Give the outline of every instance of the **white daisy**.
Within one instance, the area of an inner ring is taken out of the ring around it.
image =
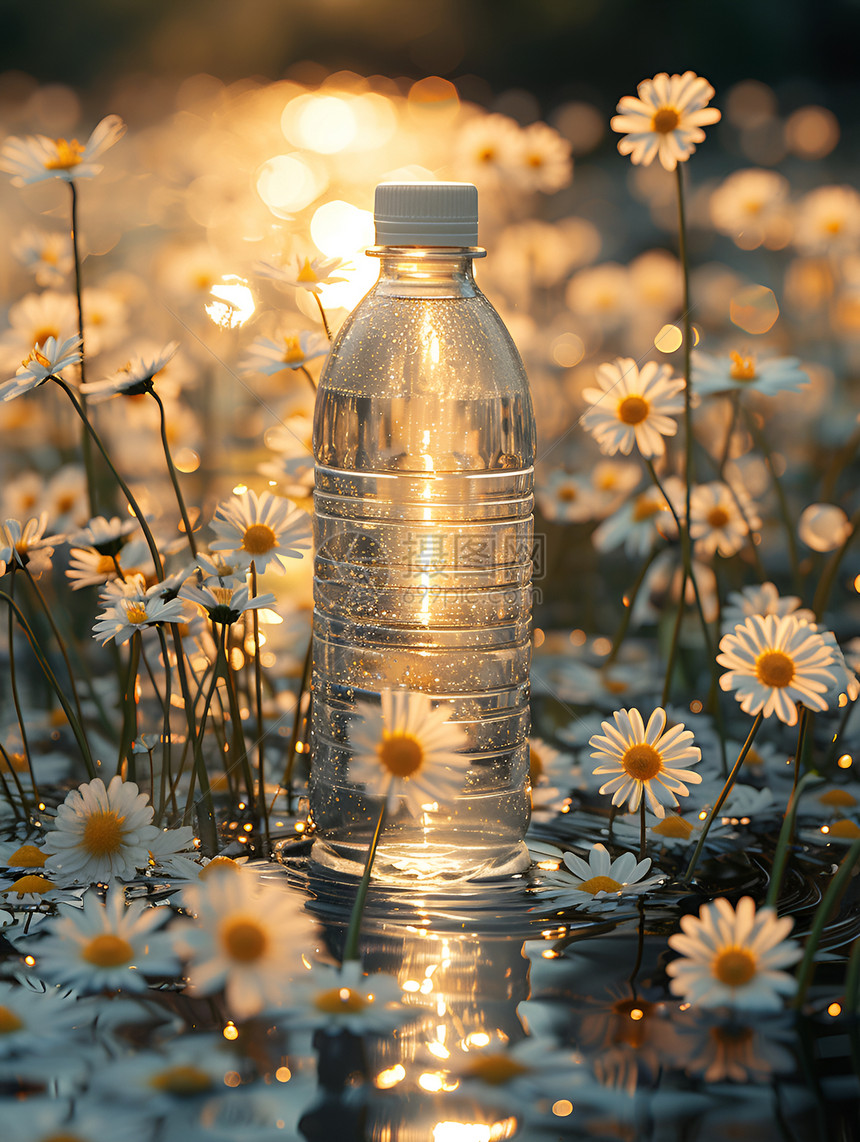
[[[96,891],[91,890],[85,895],[82,909],[60,904],[58,918],[47,921],[39,931],[38,942],[17,941],[35,958],[34,972],[41,978],[85,992],[119,989],[141,992],[149,987],[145,975],[175,975],[179,966],[166,935],[155,931],[168,917],[170,911],[153,907],[144,901],[126,902],[124,886],[114,881],[107,890],[103,904]]]
[[[252,872],[240,869],[238,873],[201,876],[197,883],[184,888],[182,896],[183,906],[195,919],[179,918],[170,928],[176,950],[188,961],[188,974],[191,992],[207,995],[224,987],[227,1004],[239,1019],[246,1019],[265,1009],[282,1005],[289,995],[288,979],[290,960],[298,957],[299,950],[312,939],[313,927],[304,910],[302,897],[284,882],[265,884]]]
[[[0,864],[10,869],[25,869],[29,871],[40,869],[44,869],[46,862],[46,854],[34,838],[30,840],[12,840],[0,843]],[[39,836],[39,841],[43,838]]]
[[[249,587],[244,583],[232,580],[225,584],[204,586],[185,584],[180,589],[178,597],[189,601],[204,609],[212,621],[221,625],[229,625],[238,621],[244,613],[257,609],[274,607],[276,603],[275,595],[268,593],[250,598]]]
[[[359,961],[351,960],[339,966],[314,963],[309,971],[294,980],[295,990],[301,997],[301,1005],[291,1004],[288,1009],[290,1027],[320,1029],[331,1035],[345,1029],[357,1035],[368,1033],[385,1034],[414,1017],[415,1013],[403,1005],[403,991],[394,976],[382,972],[365,976]]]
[[[401,798],[413,814],[419,814],[427,803],[452,801],[463,789],[466,760],[461,752],[467,745],[467,737],[461,725],[450,721],[451,707],[445,704],[434,707],[429,697],[424,693],[405,690],[383,690],[380,706],[358,701],[350,732],[350,741],[353,751],[349,769],[351,780],[365,785],[371,794],[388,793],[388,810],[392,810]]]
[[[632,163],[648,165],[657,157],[665,170],[674,170],[678,162],[686,161],[705,137],[702,127],[719,122],[721,111],[707,106],[715,91],[706,80],[689,71],[682,75],[661,73],[640,83],[637,89],[639,97],[623,96],[617,106],[618,114],[609,122],[613,130],[624,134],[617,144],[621,155],[630,155]]]
[[[154,353],[139,354],[133,355],[125,365],[109,377],[99,381],[88,382],[80,386],[81,391],[92,397],[96,402],[121,393],[129,395],[140,395],[150,390],[155,377],[173,358],[179,347],[179,342],[173,341]]]
[[[796,246],[806,254],[821,254],[854,248],[860,238],[860,195],[854,187],[830,185],[819,187],[807,194],[799,203],[794,240]]]
[[[672,531],[676,530],[668,502],[660,489],[651,485],[626,502],[613,514],[600,523],[592,534],[592,542],[599,551],[612,551],[622,546],[629,557],[644,559],[661,539],[667,537],[666,524],[670,522]]]
[[[91,518],[85,528],[68,536],[68,542],[73,545],[86,545],[94,547],[100,554],[116,554],[126,541],[126,537],[138,527],[137,521],[132,519],[122,519],[117,516],[109,518],[99,516]]]
[[[651,866],[651,858],[639,860],[629,851],[612,860],[604,844],[598,843],[592,847],[587,862],[570,851],[564,854],[565,869],[546,872],[544,882],[551,887],[548,893],[557,904],[572,905],[588,910],[602,910],[615,907],[624,896],[641,894],[660,883],[666,878],[658,875],[643,880]]]
[[[51,867],[57,869],[69,880],[81,883],[103,882],[115,877],[133,877],[137,870],[148,867],[149,848],[159,831],[152,823],[154,813],[146,795],[132,782],[125,782],[116,774],[107,787],[99,777],[71,791],[58,809],[52,828],[46,831],[43,847]]]
[[[535,495],[540,509],[545,518],[549,520],[562,520],[568,522],[578,522],[590,520],[599,516],[605,499],[594,487],[586,474],[571,474],[562,469],[556,469],[536,487]]]
[[[293,286],[318,295],[321,291],[321,286],[346,281],[342,276],[336,276],[337,272],[346,266],[345,260],[338,258],[309,258],[296,255],[294,270],[281,268],[263,261],[256,263],[255,270],[261,277],[271,279],[279,283]]]
[[[758,911],[751,897],[739,900],[736,911],[724,897],[700,907],[699,916],[685,915],[680,920],[682,932],[669,937],[669,946],[682,955],[667,966],[671,992],[692,1004],[704,1007],[729,1006],[748,1011],[773,1011],[782,1008],[782,997],[793,994],[797,985],[796,978],[782,970],[800,960],[802,952],[795,942],[785,939],[795,923],[791,917],[778,918],[773,908],[764,908]]]
[[[131,585],[135,579],[142,579],[144,583],[152,583],[155,578],[155,571],[148,543],[141,537],[131,541],[115,554],[103,554],[94,548],[71,547],[68,567],[65,572],[72,590],[79,590],[89,586],[98,586],[121,579]]]
[[[78,311],[74,293],[46,290],[40,293],[27,294],[8,309],[9,328],[0,337],[0,361],[4,366],[15,367],[38,346],[44,346],[50,337],[60,344],[78,335]]]
[[[41,501],[42,510],[47,510],[52,526],[55,530],[66,532],[73,527],[77,529],[87,520],[89,510],[85,467],[78,464],[66,464],[56,471],[47,483]]]
[[[19,262],[34,273],[36,284],[45,287],[64,287],[67,279],[74,267],[73,250],[70,236],[66,233],[26,228],[10,242],[10,249]]]
[[[522,130],[516,152],[516,161],[511,170],[519,184],[525,190],[553,193],[568,185],[572,177],[571,145],[557,130],[542,122],[534,122]]]
[[[67,1039],[81,1016],[75,997],[64,998],[56,991],[47,991],[35,981],[24,978],[13,981],[0,980],[0,1056],[43,1052],[59,1040]]]
[[[53,545],[63,538],[59,535],[44,536],[48,520],[48,512],[42,512],[38,519],[30,519],[22,526],[18,520],[7,519],[0,529],[0,561],[8,565],[14,562],[18,567],[26,567],[31,574],[38,575],[50,568],[54,549]]]
[[[144,588],[142,578],[135,577],[125,582],[119,580],[108,584],[100,599],[105,606],[93,626],[93,635],[104,645],[113,638],[118,646],[127,641],[136,633],[157,623],[182,623],[186,616],[183,602],[180,598],[166,599],[162,597],[163,583],[158,583],[149,588]]]
[[[84,145],[76,139],[53,139],[40,135],[23,138],[12,136],[6,139],[0,151],[0,169],[13,175],[12,185],[21,186],[57,177],[68,182],[83,178],[92,178],[103,168],[93,161],[122,137],[127,128],[119,116],[110,114],[99,122]]]
[[[75,336],[59,341],[52,336],[48,336],[43,345],[36,344],[18,368],[15,377],[0,384],[0,400],[9,401],[45,383],[48,379],[61,373],[64,368],[81,361],[80,338]]]
[[[197,859],[198,851],[193,829],[189,826],[181,826],[158,830],[156,836],[152,837],[149,844],[149,867],[153,874],[174,879],[184,879],[197,878],[201,870],[201,865]]]
[[[811,709],[823,710],[828,708],[825,696],[829,688],[837,682],[834,653],[822,636],[790,614],[779,618],[773,615],[751,615],[721,639],[717,662],[728,669],[719,679],[723,691],[733,691],[744,712],[755,715],[761,711],[765,719],[775,712],[780,721],[792,727],[797,721],[797,702]]]
[[[705,559],[716,554],[728,558],[741,550],[751,530],[756,531],[761,527],[761,521],[747,495],[742,490],[735,493],[722,481],[713,481],[706,484],[697,485],[692,489],[690,511],[690,535],[694,542],[694,553],[697,558]],[[744,506],[742,513],[738,501]]]
[[[323,333],[304,331],[297,333],[284,333],[274,340],[264,337],[258,338],[251,344],[240,362],[240,369],[247,373],[257,372],[267,375],[272,375],[285,369],[294,370],[304,366],[310,361],[328,354],[331,345]]]
[[[459,176],[482,185],[497,186],[503,184],[521,161],[522,130],[514,120],[502,114],[494,113],[477,115],[463,125],[454,141],[456,168]]]
[[[812,382],[808,374],[801,366],[800,359],[795,357],[773,358],[759,361],[754,353],[743,354],[732,350],[727,357],[713,357],[700,351],[693,351],[691,361],[692,389],[700,396],[716,393],[750,390],[768,396],[783,392],[797,392]]]
[[[236,566],[248,568],[253,561],[258,573],[263,573],[268,569],[283,572],[290,559],[300,559],[311,544],[312,531],[309,516],[286,499],[265,491],[259,495],[250,489],[217,506],[211,526],[219,538],[210,544],[212,552],[229,552]]]
[[[728,176],[711,195],[709,205],[711,220],[718,231],[730,237],[744,249],[758,248],[774,231],[774,221],[784,219],[790,187],[787,179],[775,171],[757,168],[737,171]]]
[[[676,794],[689,795],[687,784],[701,784],[702,776],[694,771],[687,771],[687,767],[698,763],[701,758],[701,750],[693,744],[693,734],[679,722],[664,733],[666,713],[659,707],[651,714],[646,728],[638,709],[614,711],[615,726],[605,721],[601,723],[603,734],[593,736],[589,743],[594,749],[591,755],[602,763],[594,767],[594,774],[612,775],[610,780],[600,787],[600,794],[612,793],[612,804],[620,805],[627,801],[631,812],[637,810],[644,792],[651,810],[659,818],[665,815],[665,806],[679,805]]]
[[[138,1049],[117,1058],[97,1069],[92,1077],[94,1089],[103,1100],[111,1100],[120,1121],[128,1115],[130,1103],[135,1108],[145,1105],[148,1111],[169,1118],[177,1118],[184,1128],[182,1136],[190,1142],[198,1138],[197,1120],[204,1105],[224,1090],[228,1076],[239,1076],[245,1068],[222,1036],[196,1033],[183,1035],[160,1044],[158,1049]],[[250,1142],[258,1135],[227,1132],[222,1138],[246,1138]],[[111,1134],[92,1137],[106,1138]]]
[[[619,452],[629,454],[635,445],[645,458],[664,455],[665,447],[663,437],[676,435],[678,424],[672,417],[683,412],[683,401],[677,398],[684,388],[683,378],[672,378],[670,365],[647,362],[640,371],[633,358],[617,358],[614,362],[601,364],[596,371],[600,388],[585,388],[582,396],[592,407],[581,416],[581,424],[593,434],[603,452],[611,456]]]
[[[729,593],[722,611],[723,632],[734,630],[735,625],[743,623],[746,618],[752,615],[763,615],[771,614],[779,617],[789,614],[794,614],[796,618],[814,622],[816,617],[811,610],[801,608],[801,599],[797,596],[781,596],[775,584],[771,582],[766,582],[760,585],[749,586]]]
[[[0,896],[6,907],[16,910],[23,908],[37,907],[44,904],[67,903],[74,903],[79,900],[82,889],[72,890],[62,884],[58,884],[52,879],[50,870],[44,868],[41,873],[27,872],[11,881],[0,880]]]

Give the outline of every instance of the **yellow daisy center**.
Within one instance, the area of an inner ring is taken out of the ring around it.
[[[532,786],[537,785],[543,773],[544,768],[540,755],[535,749],[530,747],[529,756],[529,774]]]
[[[46,860],[44,852],[34,844],[24,844],[9,856],[6,863],[10,867],[31,868],[44,867]]]
[[[593,895],[601,891],[608,892],[621,892],[623,885],[609,876],[599,875],[591,878],[583,882],[576,887],[580,890],[589,893]]]
[[[647,418],[650,410],[650,403],[641,396],[629,395],[619,402],[617,411],[618,419],[623,423],[633,426],[639,424]]]
[[[265,952],[269,943],[267,933],[254,919],[235,919],[226,923],[222,928],[221,941],[228,956],[239,963],[252,963],[259,960]]]
[[[31,894],[41,895],[51,891],[56,888],[56,884],[50,880],[34,874],[28,874],[17,879],[13,884],[3,891],[7,894],[16,894],[20,896]]]
[[[242,548],[252,555],[260,555],[265,554],[278,546],[277,537],[273,529],[264,524],[252,524],[246,529],[243,537]]]
[[[741,987],[748,983],[756,975],[757,967],[756,959],[751,952],[744,948],[731,947],[723,950],[715,956],[711,966],[712,975],[720,982],[729,987]]]
[[[387,770],[395,777],[409,778],[420,769],[424,759],[424,750],[420,742],[412,734],[398,732],[394,733],[386,733],[378,751],[380,760]]]
[[[99,810],[91,813],[87,819],[82,838],[82,845],[92,856],[109,856],[119,851],[123,846],[125,817],[112,810]]]
[[[781,689],[791,684],[795,674],[795,667],[791,657],[780,651],[770,650],[764,652],[757,657],[755,666],[756,676],[763,686]]]
[[[664,510],[663,505],[648,496],[641,495],[635,500],[632,516],[633,522],[642,522],[658,514]]]
[[[842,230],[843,224],[843,220],[840,218],[830,218],[823,223],[823,230],[828,233],[834,235],[838,234]]]
[[[358,992],[348,987],[341,987],[327,990],[318,994],[314,999],[314,1005],[316,1009],[325,1014],[356,1014],[361,1012],[369,1005],[367,999]]]
[[[730,375],[732,379],[740,381],[750,381],[756,379],[755,359],[752,355],[744,356],[733,350],[729,355],[732,361],[730,371]]]
[[[22,362],[23,366],[26,367],[33,363],[39,364],[43,368],[50,368],[50,360],[44,354],[40,352],[38,344]]]
[[[63,138],[55,139],[56,155],[45,162],[45,169],[52,170],[68,169],[81,164],[84,148],[76,139],[67,140]]]
[[[24,1025],[22,1021],[15,1012],[6,1006],[0,1005],[0,1035],[12,1033],[21,1029]]]
[[[127,621],[132,624],[138,625],[146,623],[149,618],[145,606],[141,603],[130,603],[126,609]]]
[[[728,512],[722,506],[716,506],[707,514],[707,521],[711,528],[715,530],[719,530],[723,528],[728,524],[730,517]]]
[[[652,130],[660,134],[669,134],[679,126],[681,120],[678,111],[672,107],[661,107],[656,111],[652,117]]]
[[[111,933],[104,933],[94,937],[86,944],[81,953],[81,958],[94,966],[105,968],[118,967],[128,963],[132,958],[134,954],[132,946],[124,939]]]
[[[645,782],[651,780],[659,774],[663,767],[662,755],[652,746],[646,743],[641,743],[628,747],[621,760],[621,765],[630,777],[636,780]]]
[[[297,277],[297,281],[305,283],[312,282],[314,283],[320,280],[312,266],[309,259],[305,257],[303,265]]]
[[[496,156],[496,151],[494,147],[490,145],[487,145],[479,149],[475,157],[478,162],[483,163],[489,163],[493,162]]]
[[[530,1073],[531,1069],[506,1055],[499,1053],[495,1053],[481,1056],[470,1063],[463,1073],[468,1077],[477,1079],[493,1086],[500,1086],[517,1077]]]
[[[567,484],[558,488],[557,493],[558,499],[563,502],[572,502],[576,500],[578,495],[578,490],[575,485]]]
[[[857,803],[856,798],[846,790],[842,789],[831,789],[821,795],[818,799],[822,805],[836,807],[854,807]]]
[[[688,839],[693,830],[693,825],[688,821],[677,815],[666,817],[659,825],[652,827],[651,832],[664,837]]]
[[[289,335],[284,337],[284,343],[285,347],[282,359],[285,363],[293,363],[302,361],[305,355],[302,349],[300,340],[298,336]]]
[[[201,1069],[191,1064],[183,1064],[155,1074],[149,1079],[149,1085],[154,1089],[181,1096],[192,1096],[209,1091],[213,1085],[211,1077]]]
[[[205,865],[200,871],[198,875],[198,879],[205,880],[213,874],[221,871],[238,872],[240,867],[236,861],[228,857],[218,855]]]
[[[841,820],[829,826],[829,835],[844,839],[855,839],[860,838],[860,828],[854,822],[847,820]]]
[[[32,336],[33,343],[36,349],[45,344],[49,338],[59,339],[59,330],[54,326],[45,326],[35,331]]]

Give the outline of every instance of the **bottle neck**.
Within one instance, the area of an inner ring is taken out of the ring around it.
[[[473,297],[479,293],[473,274],[472,263],[474,258],[485,256],[485,251],[478,247],[407,247],[377,246],[368,250],[367,255],[380,258],[380,272],[375,292],[388,296],[409,297]]]

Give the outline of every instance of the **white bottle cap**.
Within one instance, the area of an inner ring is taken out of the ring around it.
[[[375,210],[376,244],[386,246],[426,246],[471,247],[478,245],[478,203],[477,188],[469,183],[415,182],[411,183],[384,183],[377,186],[375,196]]]

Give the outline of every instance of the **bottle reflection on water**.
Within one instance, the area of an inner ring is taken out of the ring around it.
[[[379,800],[349,779],[349,730],[357,702],[378,702],[380,690],[402,688],[421,691],[450,709],[469,739],[462,764],[462,793],[453,805],[428,802],[419,819],[402,810],[388,818],[373,868],[376,879],[405,880],[491,876],[520,871],[529,863],[523,840],[530,810],[527,786],[534,428],[528,385],[518,354],[498,315],[475,284],[471,268],[476,230],[476,191],[462,184],[410,184],[377,190],[379,282],[344,324],[320,381],[315,418],[315,592],[311,804],[317,830],[313,859],[337,871],[360,874],[378,813]],[[448,220],[425,233],[421,218],[406,222],[413,190]]]

